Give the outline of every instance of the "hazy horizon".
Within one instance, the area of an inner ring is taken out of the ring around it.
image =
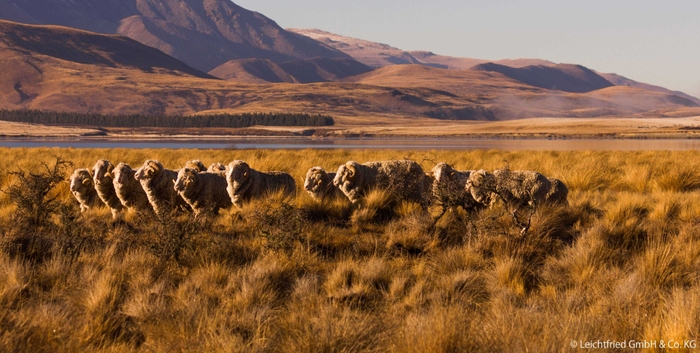
[[[700,2],[674,0],[663,3],[648,1],[617,1],[613,3],[596,0],[586,2],[534,1],[520,1],[488,2],[445,0],[429,2],[386,0],[378,3],[362,0],[351,2],[313,0],[301,2],[284,2],[276,0],[233,0],[236,4],[269,17],[285,28],[315,28],[346,36],[383,43],[405,50],[426,50],[443,55],[493,60],[512,58],[539,58],[561,63],[577,63],[601,72],[613,72],[638,81],[661,86],[700,97],[700,67],[697,60],[700,55]]]

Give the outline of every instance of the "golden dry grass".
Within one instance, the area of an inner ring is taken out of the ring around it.
[[[160,221],[129,214],[124,222],[111,222],[109,211],[100,209],[78,216],[65,182],[58,189],[61,203],[71,207],[56,212],[50,226],[22,232],[8,196],[0,193],[0,351],[90,351],[401,352],[512,351],[569,352],[570,341],[609,340],[693,340],[700,336],[700,183],[700,152],[524,152],[478,151],[188,150],[0,149],[3,191],[17,180],[6,173],[20,168],[36,170],[37,162],[52,162],[55,155],[73,161],[75,168],[90,166],[100,157],[137,166],[148,158],[157,158],[172,169],[198,157],[205,163],[245,159],[256,169],[289,171],[300,185],[307,168],[318,164],[330,169],[344,162],[412,158],[429,170],[433,162],[444,161],[460,169],[528,168],[562,180],[570,187],[569,208],[538,208],[524,237],[501,207],[485,210],[470,219],[464,211],[449,212],[431,229],[431,220],[414,205],[402,203],[387,211],[380,192],[375,194],[366,214],[351,213],[343,202],[318,205],[300,190],[295,199],[272,198],[249,203],[240,210],[225,210],[217,219],[195,224],[185,216]],[[385,214],[374,218],[369,211]]]

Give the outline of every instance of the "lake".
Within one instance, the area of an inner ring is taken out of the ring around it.
[[[308,148],[321,149],[421,149],[425,150],[436,149],[469,150],[480,149],[513,150],[556,150],[565,151],[588,150],[625,150],[629,151],[648,150],[700,150],[700,139],[533,139],[444,138],[360,138],[338,139],[298,138],[271,138],[258,137],[254,138],[239,138],[206,140],[199,138],[177,139],[172,138],[135,140],[85,139],[0,139],[0,147],[43,147],[84,148],[185,149],[304,149]]]

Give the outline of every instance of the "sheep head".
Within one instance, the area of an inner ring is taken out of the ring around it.
[[[321,167],[316,166],[309,169],[306,175],[304,183],[304,189],[311,193],[317,193],[323,188],[329,185],[331,181],[328,175],[325,170]]]
[[[244,161],[240,160],[235,160],[229,164],[226,176],[228,181],[238,184],[244,183],[246,181],[250,178],[250,173],[251,169],[248,164]]]
[[[358,171],[359,163],[352,161],[350,161],[345,164],[339,167],[335,178],[333,181],[334,185],[338,186],[347,183],[352,183],[356,181],[358,176]]]
[[[90,173],[87,169],[76,169],[73,173],[70,178],[70,191],[74,192],[84,192],[86,188],[93,186],[93,181],[92,177]]]
[[[197,170],[198,172],[202,172],[206,171],[206,169],[202,161],[201,161],[197,159],[195,160],[191,160],[186,162],[184,167]]]
[[[124,163],[120,163],[114,168],[112,172],[113,176],[113,182],[122,185],[127,182],[127,178],[133,177],[131,176],[135,174],[135,172],[129,165]]]
[[[439,184],[443,180],[450,180],[454,178],[455,174],[455,170],[449,165],[445,163],[441,162],[434,166],[431,171],[432,176]]]
[[[492,196],[496,191],[496,179],[494,175],[484,170],[479,170],[471,173],[465,185],[465,191],[470,193],[475,200],[483,204],[490,204]]]
[[[155,160],[147,160],[142,167],[137,170],[134,176],[136,180],[145,180],[153,178],[157,175],[164,169],[162,165],[159,161]]]
[[[98,160],[93,168],[93,175],[94,183],[98,185],[104,183],[111,183],[111,178],[113,177],[112,172],[114,167],[110,161],[104,160]],[[103,180],[107,178],[109,180]]]
[[[215,162],[217,163],[213,163],[207,168],[207,172],[214,173],[221,173],[225,174],[227,170],[227,166],[221,163]]]
[[[198,170],[191,168],[183,168],[178,171],[177,179],[174,182],[174,187],[175,191],[181,192],[188,188],[196,183]]]

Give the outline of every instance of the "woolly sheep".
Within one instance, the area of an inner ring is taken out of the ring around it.
[[[105,205],[110,208],[113,218],[117,218],[124,208],[116,193],[113,182],[113,177],[112,172],[114,168],[113,164],[106,160],[102,159],[97,161],[93,168],[93,179],[96,191],[99,197]]]
[[[171,211],[187,207],[186,203],[174,188],[174,181],[177,177],[177,172],[166,168],[157,160],[147,160],[136,172],[134,176],[140,183],[147,196],[150,203],[157,215],[162,215]]]
[[[334,198],[343,195],[339,188],[333,183],[333,179],[336,177],[336,172],[328,173],[320,165],[309,169],[307,172],[304,183],[304,188],[312,198],[318,201],[322,201],[327,198]]]
[[[535,206],[547,201],[547,195],[550,191],[551,185],[550,181],[540,173],[532,171],[513,171],[506,169],[501,169],[490,173],[484,170],[481,170],[471,173],[465,185],[465,190],[469,192],[476,201],[485,205],[488,205],[495,201],[495,196],[500,197],[507,205],[518,207],[526,205]]]
[[[374,188],[386,191],[396,200],[406,200],[420,203],[423,207],[427,206],[427,200],[424,194],[425,173],[415,161],[407,160],[369,162],[361,164],[351,161],[339,167],[333,182],[348,198],[354,204],[358,204],[367,192]]]
[[[200,173],[198,170],[190,168],[183,168],[178,171],[177,178],[174,184],[174,188],[179,194],[191,207],[196,217],[204,214],[209,215],[213,215],[217,214],[220,208],[229,208],[232,204],[231,199],[227,192],[227,185],[226,178],[220,174],[206,172]]]
[[[88,169],[75,169],[70,178],[70,190],[74,196],[79,201],[81,212],[83,212],[94,207],[101,205],[101,201],[94,187],[93,179]]]
[[[128,164],[120,163],[112,170],[113,178],[113,183],[116,195],[125,207],[139,211],[152,211],[152,208],[150,204],[146,193],[138,180],[135,179],[135,175],[136,171],[131,168]]]
[[[447,164],[441,162],[434,166],[431,171],[433,182],[430,188],[431,196],[438,204],[442,206],[442,214],[449,208],[461,206],[465,211],[472,212],[479,208],[482,204],[478,203],[466,189],[465,191],[465,186],[470,175],[473,171],[459,171]]]
[[[229,164],[226,172],[227,190],[233,204],[237,207],[242,208],[242,202],[254,198],[258,198],[267,193],[281,190],[287,195],[294,195],[296,186],[293,178],[288,173],[275,171],[269,172],[260,172],[253,169],[245,162],[241,160],[235,160]]]

